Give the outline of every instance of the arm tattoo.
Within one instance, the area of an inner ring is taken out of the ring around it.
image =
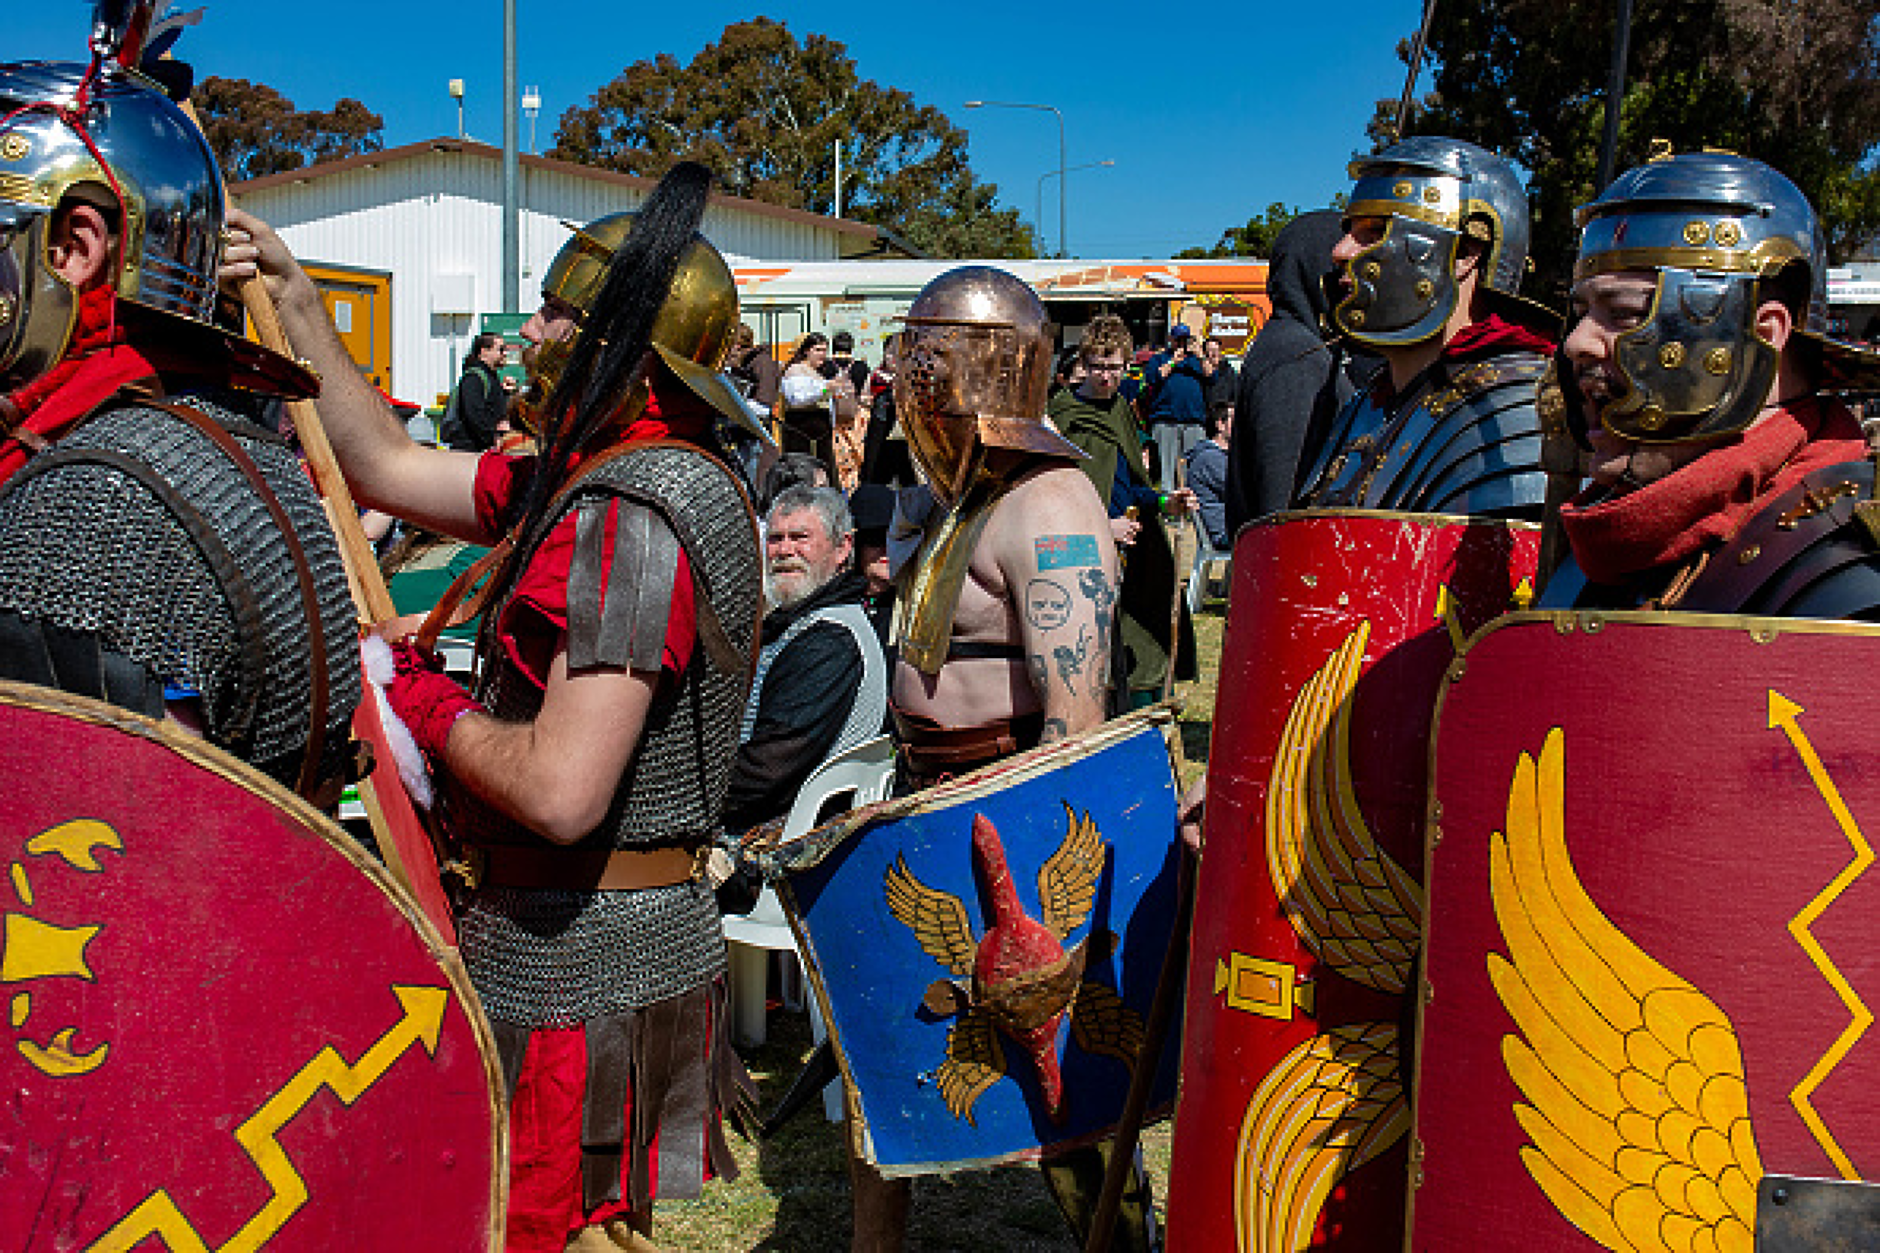
[[[1089,534],[1076,534],[1038,536],[1033,543],[1039,570],[1101,566],[1096,536]]]
[[[1111,611],[1116,601],[1116,592],[1111,586],[1105,572],[1100,568],[1079,571],[1079,588],[1083,595],[1092,601],[1096,612],[1098,649],[1107,656],[1109,651],[1113,616]]]
[[[1040,744],[1052,743],[1067,738],[1069,734],[1068,724],[1063,718],[1047,718],[1044,722],[1040,738]]]
[[[1030,580],[1025,590],[1024,605],[1027,621],[1035,628],[1042,631],[1054,630],[1064,625],[1070,618],[1072,605],[1070,592],[1056,580],[1041,577]]]
[[[1031,681],[1041,702],[1049,693],[1049,673],[1045,658],[1041,654],[1033,653],[1028,655],[1027,660]]]
[[[1078,643],[1075,649],[1064,645],[1058,645],[1052,651],[1059,675],[1069,692],[1075,694],[1076,688],[1071,676],[1082,673],[1090,648],[1089,630],[1087,626],[1080,629]]]

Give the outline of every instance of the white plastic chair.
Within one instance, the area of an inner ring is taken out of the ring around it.
[[[1198,522],[1193,528],[1196,541],[1196,554],[1186,590],[1187,603],[1191,617],[1199,613],[1213,580],[1211,572],[1215,563],[1221,563],[1226,567],[1225,580],[1231,580],[1231,552],[1214,549],[1205,530]]]
[[[761,1046],[767,1038],[766,1007],[768,961],[770,953],[787,953],[793,962],[800,960],[793,934],[774,890],[766,886],[750,914],[723,918],[723,929],[729,948],[729,976],[733,1031],[738,1042],[748,1047]],[[884,734],[827,759],[801,786],[784,824],[783,841],[795,840],[827,818],[887,797],[896,771],[892,739]],[[825,1091],[825,1106],[833,1120],[840,1117],[839,1083],[829,1085],[838,1094],[832,1099]],[[812,1027],[819,1042],[825,1031],[812,998]]]

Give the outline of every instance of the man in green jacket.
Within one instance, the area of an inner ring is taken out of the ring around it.
[[[1128,401],[1117,393],[1134,343],[1120,318],[1103,314],[1091,322],[1079,347],[1086,375],[1079,387],[1058,392],[1047,407],[1047,415],[1068,440],[1088,455],[1081,465],[1107,506],[1112,532],[1125,565],[1118,607],[1121,648],[1111,650],[1118,674],[1112,690],[1116,713],[1160,699],[1172,650],[1176,652],[1177,677],[1193,677],[1194,651],[1191,626],[1184,612],[1177,619],[1178,568],[1167,531],[1161,525],[1144,525],[1164,515],[1178,517],[1196,507],[1195,495],[1184,486],[1164,495],[1147,478],[1141,437]]]

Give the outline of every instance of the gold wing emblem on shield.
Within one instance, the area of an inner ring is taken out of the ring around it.
[[[1352,698],[1371,628],[1368,621],[1360,623],[1298,694],[1284,730],[1266,794],[1266,847],[1269,873],[1287,917],[1307,948],[1341,975],[1386,993],[1403,993],[1420,943],[1424,900],[1422,889],[1375,840],[1356,801],[1350,768],[1349,723]]]
[[[1106,855],[1106,846],[1088,813],[1080,820],[1066,801],[1067,832],[1059,847],[1042,865],[1038,874],[1038,887],[1044,925],[1061,941],[1087,919],[1092,908]]]
[[[1652,1248],[1752,1250],[1757,1185],[1763,1173],[1750,1122],[1744,1068],[1734,1026],[1700,990],[1653,959],[1603,915],[1578,879],[1565,840],[1563,735],[1553,728],[1537,761],[1524,752],[1517,763],[1506,812],[1507,833],[1494,833],[1490,848],[1492,900],[1509,955],[1489,954],[1489,972],[1497,993],[1522,1035],[1505,1037],[1503,1053],[1510,1074],[1526,1101],[1513,1112],[1531,1142],[1520,1154],[1529,1173],[1563,1215],[1607,1249],[1632,1250],[1645,1232]]]
[[[971,974],[978,945],[964,904],[958,897],[928,887],[917,878],[908,867],[904,856],[897,856],[895,865],[889,868],[885,878],[885,894],[892,915],[913,931],[923,951],[954,975],[963,977]]]
[[[1235,1220],[1239,1249],[1290,1253],[1310,1246],[1320,1211],[1336,1182],[1386,1149],[1408,1130],[1409,1112],[1399,1077],[1396,1027],[1373,1022],[1337,1028],[1301,1043],[1268,1073],[1250,1101],[1241,1126],[1235,1181]]]
[[[965,1013],[948,1032],[946,1060],[935,1070],[935,1081],[950,1112],[976,1126],[973,1110],[977,1100],[1006,1074],[1006,1063],[996,1028],[989,1014],[982,1009],[974,1008]]]

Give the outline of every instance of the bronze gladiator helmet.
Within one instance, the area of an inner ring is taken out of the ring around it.
[[[912,456],[939,497],[949,504],[959,501],[981,464],[985,448],[1000,448],[1077,459],[1085,455],[1058,432],[1043,415],[1054,364],[1054,329],[1032,287],[1008,272],[989,266],[962,266],[930,280],[911,305],[898,341],[894,404]]]
[[[736,282],[721,253],[700,233],[683,251],[666,298],[654,319],[650,345],[676,377],[729,421],[761,439],[769,439],[722,370],[740,320]],[[602,217],[575,230],[549,266],[542,287],[543,299],[556,299],[575,310],[576,338],[600,292],[615,253],[632,230],[635,213],[623,212]],[[553,391],[576,342],[572,339],[541,344],[533,360],[533,380],[543,395]]]

